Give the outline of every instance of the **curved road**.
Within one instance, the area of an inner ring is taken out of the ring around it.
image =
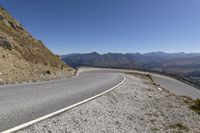
[[[167,90],[179,96],[187,96],[195,100],[196,99],[200,99],[200,90],[189,85],[176,79],[166,76],[149,72],[147,72],[136,70],[130,70],[114,69],[103,69],[104,71],[109,72],[119,72],[124,73],[122,72],[133,73],[146,74],[150,74],[152,77],[155,83],[161,85],[159,86]],[[96,70],[102,71],[102,69],[96,68],[87,68],[86,70]]]
[[[169,77],[156,74],[152,74],[152,77],[154,81],[155,82],[160,85],[160,86],[177,95],[182,96],[187,96],[193,99],[199,99],[200,97],[200,90],[197,89],[191,86],[176,79]]]
[[[155,82],[159,84],[166,89],[178,95],[185,95],[195,99],[200,98],[200,91],[186,84],[175,79],[160,75],[146,72],[130,70],[103,69],[102,69],[93,69],[82,71],[79,76],[74,77],[70,79],[52,81],[37,83],[30,83],[21,85],[7,86],[1,86],[0,89],[0,132],[22,124],[51,113],[69,106],[99,94],[106,91],[120,83],[125,79],[120,73],[128,72],[135,73],[147,74],[151,74]]]
[[[92,71],[88,72],[84,72],[79,75],[70,79],[61,80],[45,82],[20,85],[8,86],[1,86],[0,89],[0,132],[14,127],[30,121],[43,116],[61,109],[74,104],[83,100],[89,98],[105,91],[115,86],[124,80],[124,78],[121,74],[112,72],[96,71]]]

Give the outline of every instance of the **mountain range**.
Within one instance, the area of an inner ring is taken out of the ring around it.
[[[152,71],[159,72],[176,76],[189,80],[195,83],[200,85],[200,53],[176,53],[154,52],[142,54],[140,53],[129,53],[125,54],[119,53],[114,53],[100,54],[96,52],[92,52],[94,53],[78,54],[79,53],[74,54],[70,54],[61,56],[62,60],[66,63],[73,67],[87,66],[94,67],[116,68],[127,69],[136,69]]]

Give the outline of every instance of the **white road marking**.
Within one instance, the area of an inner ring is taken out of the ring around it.
[[[75,104],[71,105],[67,107],[57,111],[41,117],[31,121],[15,127],[4,131],[0,133],[9,133],[14,132],[29,126],[35,123],[37,123],[48,118],[52,117],[68,110],[80,105],[92,100],[105,94],[106,93],[107,93],[118,87],[123,83],[126,81],[127,78],[124,74],[123,76],[124,78],[122,82],[121,82],[115,86],[105,91],[90,98],[84,100]]]
[[[163,90],[159,87],[157,88],[161,91]]]

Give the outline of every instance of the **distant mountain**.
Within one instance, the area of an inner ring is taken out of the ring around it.
[[[45,46],[42,42],[34,38],[31,34],[26,31],[24,27],[9,14],[7,10],[0,6],[0,84],[15,83],[30,81],[41,80],[45,80],[64,76],[68,76],[73,74],[73,69],[64,63],[59,57],[55,55],[49,50]]]
[[[138,53],[128,53],[126,54],[116,53],[98,54],[100,53],[92,52],[94,53],[80,54],[70,54],[61,56],[62,60],[67,63],[74,67],[85,66],[92,66],[105,67],[126,68],[138,68],[142,69],[146,68],[150,69],[156,67],[160,67],[181,66],[190,66],[196,65],[197,67],[200,63],[200,53],[173,53],[155,52],[142,54]]]
[[[126,53],[128,54],[114,53],[101,54],[94,52],[93,53],[81,54],[76,54],[66,55],[61,57],[64,62],[74,67],[86,66],[97,67],[118,68],[136,69],[151,70],[178,76],[192,81],[196,83],[200,84],[200,53],[173,53],[155,52],[142,54],[138,53]]]
[[[83,54],[78,54],[66,55],[61,57],[64,62],[68,62],[72,67],[86,66],[103,67],[120,68],[138,68],[139,63],[133,56],[129,54],[111,53],[101,55],[101,54],[94,52],[93,53]]]

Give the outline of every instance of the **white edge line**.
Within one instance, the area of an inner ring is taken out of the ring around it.
[[[161,91],[163,90],[159,87],[157,88]]]
[[[9,133],[14,132],[29,126],[39,122],[48,118],[52,117],[68,110],[75,107],[87,102],[92,100],[105,94],[106,93],[107,93],[112,90],[118,87],[126,81],[127,78],[124,74],[123,76],[124,78],[122,82],[121,82],[117,85],[101,93],[89,98],[82,101],[74,104],[62,109],[49,114],[36,119],[31,121],[15,127],[4,131],[0,133]]]

